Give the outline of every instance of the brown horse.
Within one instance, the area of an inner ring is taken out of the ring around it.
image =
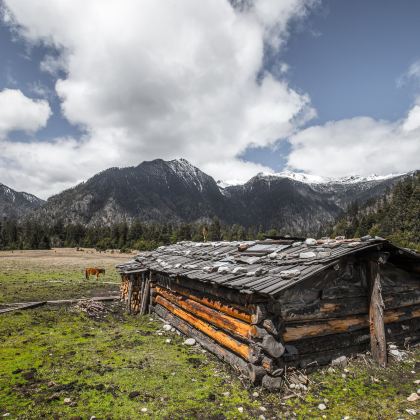
[[[96,275],[96,278],[98,281],[100,273],[105,275],[105,269],[101,268],[86,268],[85,271],[85,275],[86,279],[89,279],[90,275]]]

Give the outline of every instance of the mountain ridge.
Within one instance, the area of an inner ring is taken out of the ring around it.
[[[78,223],[91,226],[102,225],[139,220],[145,222],[202,223],[216,217],[226,224],[237,224],[245,226],[261,226],[265,228],[276,228],[279,232],[300,234],[307,233],[315,234],[325,226],[333,222],[351,202],[358,200],[362,202],[382,194],[399,179],[407,175],[400,175],[378,179],[351,178],[349,182],[303,182],[295,177],[258,174],[244,184],[223,187],[210,176],[184,159],[169,160],[156,159],[151,161],[145,161],[136,166],[121,168],[110,168],[95,175],[86,181],[49,198],[45,204],[34,212],[32,217],[52,223],[59,221],[72,224]]]

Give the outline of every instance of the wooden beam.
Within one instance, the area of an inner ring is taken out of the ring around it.
[[[156,303],[162,306],[173,314],[187,322],[192,326],[204,333],[225,347],[231,350],[249,362],[249,355],[251,351],[249,346],[236,340],[227,334],[221,331],[216,329],[211,325],[206,322],[199,319],[168,301],[168,300],[159,295],[155,299]]]
[[[234,334],[247,340],[252,334],[253,327],[250,325],[210,308],[184,296],[177,294],[159,286],[156,287],[156,292],[172,303],[202,319],[216,326]]]
[[[283,336],[284,341],[288,342],[311,337],[347,332],[369,327],[369,318],[367,314],[358,316],[333,319],[326,320],[322,322],[314,322],[286,323],[286,330]],[[418,305],[407,307],[395,310],[384,311],[384,324],[420,317],[420,309]]]
[[[232,303],[224,303],[217,299],[211,297],[199,292],[191,293],[191,290],[186,289],[172,283],[169,288],[186,297],[197,302],[224,313],[232,317],[236,318],[245,322],[251,323],[251,315],[254,310],[253,304],[248,307],[242,306],[238,304]]]
[[[141,299],[140,315],[144,315],[146,313],[148,302],[149,304],[150,288],[150,278],[147,278],[145,281],[145,285],[143,290],[142,301]]]
[[[382,367],[386,367],[387,363],[387,352],[384,319],[384,304],[381,292],[381,286],[380,267],[378,261],[368,261],[368,277],[370,288],[369,320],[371,343],[371,351],[373,359]]]

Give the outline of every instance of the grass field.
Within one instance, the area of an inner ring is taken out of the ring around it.
[[[125,314],[119,303],[106,305],[106,311],[98,317],[91,317],[74,306],[50,306],[0,315],[0,416],[7,418],[59,418],[88,419],[92,417],[119,419],[148,417],[169,419],[180,418],[218,419],[227,418],[313,418],[341,419],[347,416],[352,419],[377,419],[417,418],[405,410],[420,410],[419,401],[409,403],[406,398],[419,388],[414,382],[419,379],[420,353],[419,349],[411,350],[404,362],[392,363],[389,369],[383,370],[372,365],[364,355],[350,362],[346,369],[323,369],[309,376],[309,390],[301,394],[292,389],[283,393],[269,394],[259,389],[248,389],[234,372],[197,346],[189,347],[183,344],[183,338],[175,333],[161,331],[161,322],[151,316],[133,317]],[[23,251],[0,253],[0,305],[9,302],[111,295],[118,292],[118,278],[114,269],[114,265],[131,257],[126,254],[97,253],[91,250],[55,250],[49,251]],[[106,268],[106,276],[100,281],[83,279],[84,266],[101,266]],[[326,404],[325,411],[318,408],[320,403]]]

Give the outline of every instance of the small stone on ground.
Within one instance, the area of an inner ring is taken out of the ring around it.
[[[192,346],[196,344],[196,340],[192,338],[189,338],[185,340],[184,343],[185,345]]]

